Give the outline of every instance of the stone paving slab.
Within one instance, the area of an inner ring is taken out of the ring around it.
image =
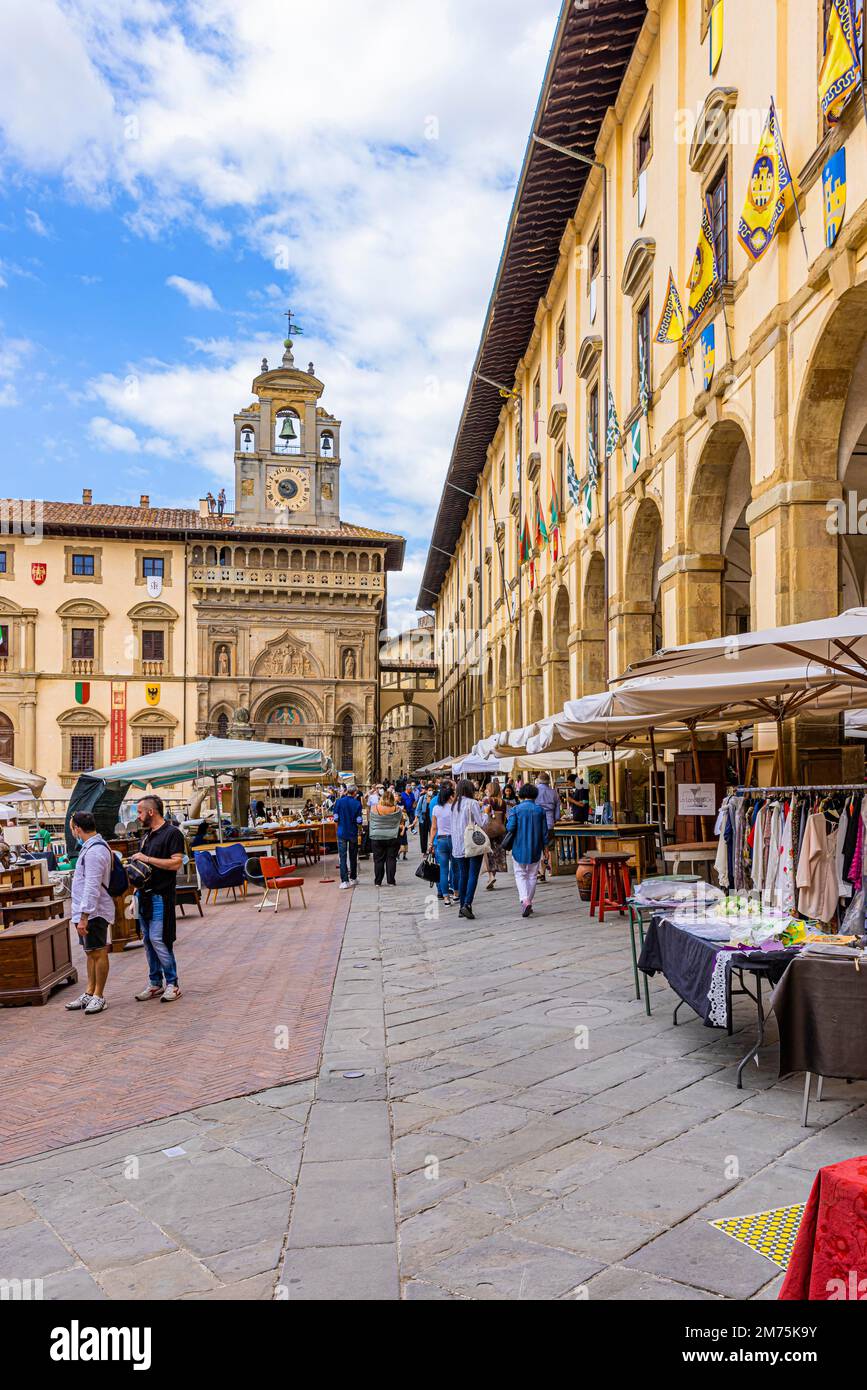
[[[340,898],[349,912],[315,1077],[259,1085],[254,1091],[0,1166],[0,1277],[43,1277],[47,1299],[164,1298],[222,1300],[438,1301],[556,1299],[656,1300],[773,1299],[781,1282],[776,1266],[710,1227],[711,1220],[805,1200],[818,1166],[867,1151],[867,1085],[830,1082],[806,1129],[800,1123],[802,1078],[777,1078],[776,1031],[770,1019],[767,1045],[738,1090],[735,1066],[752,1041],[751,1002],[737,1001],[734,1036],[707,1028],[684,1008],[672,1026],[673,995],[661,978],[651,982],[652,1017],[635,998],[625,923],[592,921],[568,877],[540,886],[534,918],[521,920],[510,884],[476,899],[476,922],[426,914],[425,889],[408,863],[394,894],[365,884]]]

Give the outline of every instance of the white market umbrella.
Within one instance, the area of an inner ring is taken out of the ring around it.
[[[486,758],[470,754],[452,763],[452,770],[455,776],[463,776],[488,772],[494,774],[502,771],[501,763],[498,758]]]
[[[760,670],[785,669],[803,663],[811,667],[815,664],[863,686],[867,686],[867,608],[853,608],[833,617],[709,640],[661,650],[653,656],[633,664],[614,684],[620,684],[640,676],[670,674],[720,675],[725,679],[732,670]]]
[[[288,781],[314,783],[329,771],[330,761],[320,750],[273,743],[226,739],[210,736],[198,742],[171,748],[92,771],[87,776],[109,783],[123,782],[140,787],[158,787],[190,780],[206,775],[258,769],[279,769]]]
[[[11,765],[0,762],[0,795],[22,791],[28,792],[32,796],[39,797],[45,785],[46,779],[40,775],[26,772]]]

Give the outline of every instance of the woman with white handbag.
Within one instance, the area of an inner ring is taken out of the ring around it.
[[[483,828],[484,814],[476,796],[476,788],[470,780],[464,779],[458,784],[452,808],[452,854],[455,866],[460,907],[459,916],[474,920],[472,905],[484,855],[490,850],[490,842]]]

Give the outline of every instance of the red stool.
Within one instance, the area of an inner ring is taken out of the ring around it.
[[[600,922],[604,921],[605,912],[616,910],[622,916],[626,910],[627,899],[631,896],[631,875],[628,862],[630,855],[623,853],[590,852],[587,857],[593,861],[593,869],[591,887],[590,912],[593,916],[597,909]]]
[[[264,906],[273,906],[275,913],[278,909],[281,890],[286,890],[288,903],[291,909],[291,894],[289,890],[293,888],[298,888],[301,894],[302,904],[306,910],[306,902],[303,891],[304,878],[291,876],[282,872],[277,860],[272,856],[262,856],[260,860],[265,888],[264,894],[257,911],[261,911]],[[272,890],[275,894],[274,902],[269,901]]]

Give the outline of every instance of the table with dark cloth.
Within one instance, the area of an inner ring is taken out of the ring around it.
[[[795,1072],[812,1072],[820,1077],[867,1080],[867,969],[856,970],[853,958],[835,959],[802,955],[785,974],[773,993],[771,1006],[777,1017],[780,1039],[780,1076]]]
[[[754,973],[760,989],[760,978],[768,978],[776,985],[797,953],[797,948],[783,948],[773,951],[726,950],[727,974],[725,1025],[715,1024],[711,1021],[710,985],[717,957],[723,948],[720,944],[706,940],[685,928],[676,925],[663,913],[652,918],[639,960],[639,969],[650,975],[661,972],[673,990],[709,1027],[725,1026],[731,1031],[732,1017],[731,998],[732,994],[731,977],[734,970]]]
[[[867,1298],[867,1156],[860,1156],[820,1169],[815,1180],[801,1223],[784,1282],[779,1295],[780,1300],[840,1301]]]

